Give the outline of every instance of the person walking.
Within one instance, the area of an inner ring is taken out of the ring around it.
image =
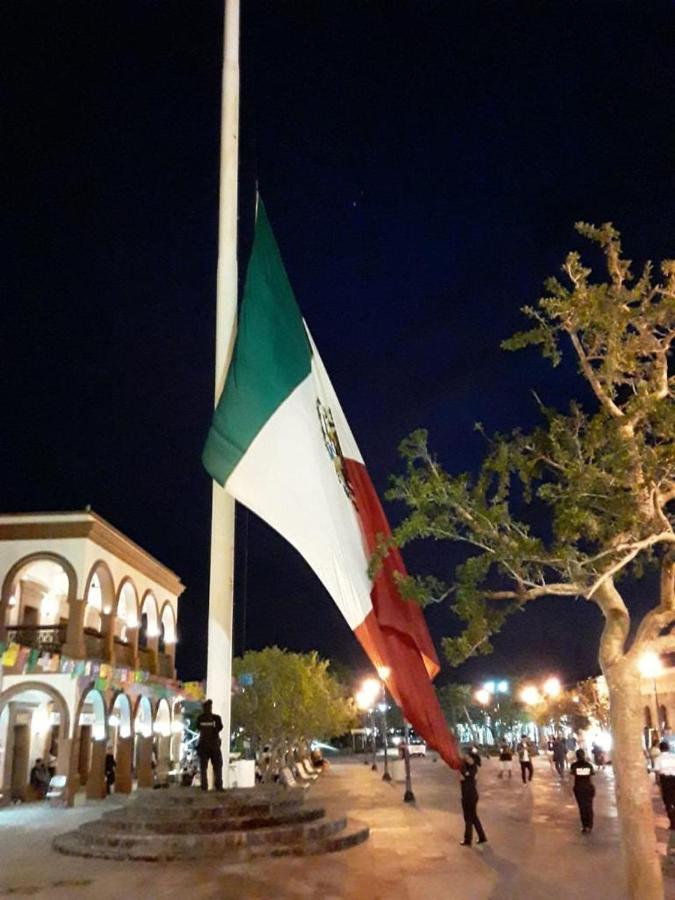
[[[553,758],[555,770],[560,777],[562,778],[564,774],[566,755],[566,750],[564,742],[557,737],[554,742],[553,751]]]
[[[659,746],[660,752],[659,756],[655,758],[654,767],[658,780],[661,794],[665,809],[669,819],[670,826],[670,830],[675,830],[675,753],[672,752],[667,741],[662,741]]]
[[[533,773],[533,766],[531,756],[531,751],[527,736],[523,734],[520,741],[516,747],[520,763],[522,782],[527,783],[532,781]]]
[[[505,741],[500,746],[499,754],[500,770],[498,777],[500,779],[504,778],[505,773],[508,773],[508,778],[512,778],[512,759],[513,755],[511,749]]]
[[[223,791],[222,773],[223,761],[220,736],[223,726],[221,717],[212,712],[212,701],[207,699],[202,704],[202,712],[197,719],[197,727],[199,734],[199,738],[197,750],[200,764],[201,784],[201,791],[208,791],[208,765],[210,760],[213,768],[215,791]]]
[[[467,753],[464,757],[459,773],[461,785],[461,796],[462,810],[465,824],[464,839],[460,842],[460,846],[471,846],[472,842],[473,831],[474,827],[478,836],[477,844],[487,843],[487,838],[477,813],[477,805],[479,797],[476,784],[477,768],[471,754]]]
[[[30,784],[34,791],[37,799],[44,799],[48,791],[50,779],[48,770],[42,758],[37,758],[30,772]]]
[[[109,796],[115,781],[115,777],[116,761],[111,748],[109,748],[106,753],[105,762],[105,770],[106,792]]]
[[[576,760],[571,766],[571,772],[574,778],[573,791],[578,805],[583,833],[591,833],[593,826],[593,800],[595,793],[595,788],[591,781],[595,773],[593,766],[587,758],[583,749],[577,749],[576,754]]]

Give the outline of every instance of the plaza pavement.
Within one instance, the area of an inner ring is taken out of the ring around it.
[[[621,900],[625,897],[611,769],[597,775],[596,824],[592,836],[580,835],[577,811],[568,778],[561,784],[546,760],[536,759],[534,783],[524,787],[515,763],[512,780],[498,781],[495,761],[484,762],[479,779],[479,812],[490,842],[482,847],[459,847],[463,829],[457,779],[440,761],[413,759],[413,785],[417,805],[402,804],[403,785],[381,782],[382,760],[376,774],[359,759],[337,763],[308,791],[310,800],[367,821],[371,828],[370,841],[354,849],[321,857],[262,859],[247,864],[224,865],[217,862],[164,863],[120,862],[59,856],[51,848],[51,838],[101,814],[101,803],[62,811],[35,805],[0,810],[0,897],[36,897],[40,900],[175,900],[306,900],[478,900]],[[665,853],[668,830],[655,794],[661,852]],[[675,900],[675,881],[668,879],[666,897]]]

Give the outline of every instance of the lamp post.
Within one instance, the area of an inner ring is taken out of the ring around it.
[[[359,708],[369,713],[372,735],[372,762],[371,769],[377,772],[376,755],[376,731],[374,715],[374,709],[377,697],[381,690],[381,686],[380,681],[374,678],[368,678],[363,683],[360,690],[356,696],[356,701]]]
[[[404,754],[405,776],[405,790],[403,799],[405,803],[415,803],[415,797],[412,790],[410,761],[409,744],[409,724],[406,719],[404,726]]]
[[[639,661],[639,669],[641,674],[646,678],[652,678],[653,684],[656,713],[656,730],[659,737],[662,731],[662,727],[656,677],[663,671],[663,665],[661,659],[657,653],[650,651],[643,654]]]
[[[386,679],[390,676],[391,672],[390,667],[383,666],[378,669],[378,673],[382,684],[382,701],[379,707],[383,717],[383,734],[384,756],[384,772],[382,778],[383,781],[390,782],[391,778],[388,765],[387,706]]]

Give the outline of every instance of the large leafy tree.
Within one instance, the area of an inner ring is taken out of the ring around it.
[[[587,398],[560,412],[541,403],[541,426],[490,438],[478,473],[449,474],[429,450],[425,431],[417,431],[401,444],[406,471],[394,479],[390,496],[407,504],[408,514],[392,538],[401,546],[419,537],[465,544],[472,552],[457,571],[452,608],[463,625],[460,635],[444,639],[444,650],[454,665],[472,655],[491,652],[491,637],[502,628],[508,616],[541,597],[581,598],[597,606],[605,620],[598,655],[610,694],[618,805],[630,896],[647,900],[662,897],[662,880],[656,852],[649,784],[642,759],[638,658],[646,648],[664,651],[675,649],[674,561],[675,557],[675,416],[669,360],[675,332],[675,261],[663,261],[657,278],[649,262],[636,277],[623,253],[618,232],[609,223],[598,227],[579,222],[577,231],[602,249],[606,273],[597,281],[576,251],[566,256],[562,278],[551,278],[537,306],[523,308],[533,325],[504,343],[510,351],[537,345],[556,367],[563,352],[572,351],[588,388]],[[647,614],[634,624],[622,580],[640,577],[648,564],[660,566],[660,587]],[[436,579],[416,579],[402,586],[424,603],[439,597]]]
[[[352,726],[356,718],[355,706],[344,687],[329,671],[329,662],[320,659],[316,653],[293,653],[274,646],[258,651],[247,651],[243,657],[233,659],[233,672],[243,686],[233,697],[232,718],[234,729],[242,728],[251,741],[260,760],[264,779],[269,780],[282,766],[288,754],[298,750],[304,752],[311,739],[323,739],[343,733]]]

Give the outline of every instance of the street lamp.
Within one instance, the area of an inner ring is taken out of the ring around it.
[[[388,764],[387,709],[386,679],[391,675],[391,669],[387,666],[382,666],[378,668],[378,674],[381,680],[382,694],[382,701],[379,706],[383,719],[383,733],[384,755],[384,773],[381,779],[386,782],[391,782],[391,777]]]
[[[520,691],[520,698],[522,702],[529,706],[534,706],[541,702],[542,697],[536,686],[532,685],[527,685]]]
[[[543,691],[546,696],[554,698],[560,695],[562,689],[560,681],[557,677],[550,677],[544,682]]]
[[[643,654],[640,659],[638,665],[641,674],[646,678],[653,678],[653,683],[656,712],[656,732],[660,735],[662,728],[656,677],[663,671],[663,664],[659,655],[651,650]]]
[[[374,715],[374,709],[377,697],[381,690],[381,684],[376,678],[366,678],[362,684],[361,690],[357,696],[357,702],[361,709],[368,710],[370,718],[372,733],[372,762],[371,769],[377,772],[376,755],[376,729]]]

